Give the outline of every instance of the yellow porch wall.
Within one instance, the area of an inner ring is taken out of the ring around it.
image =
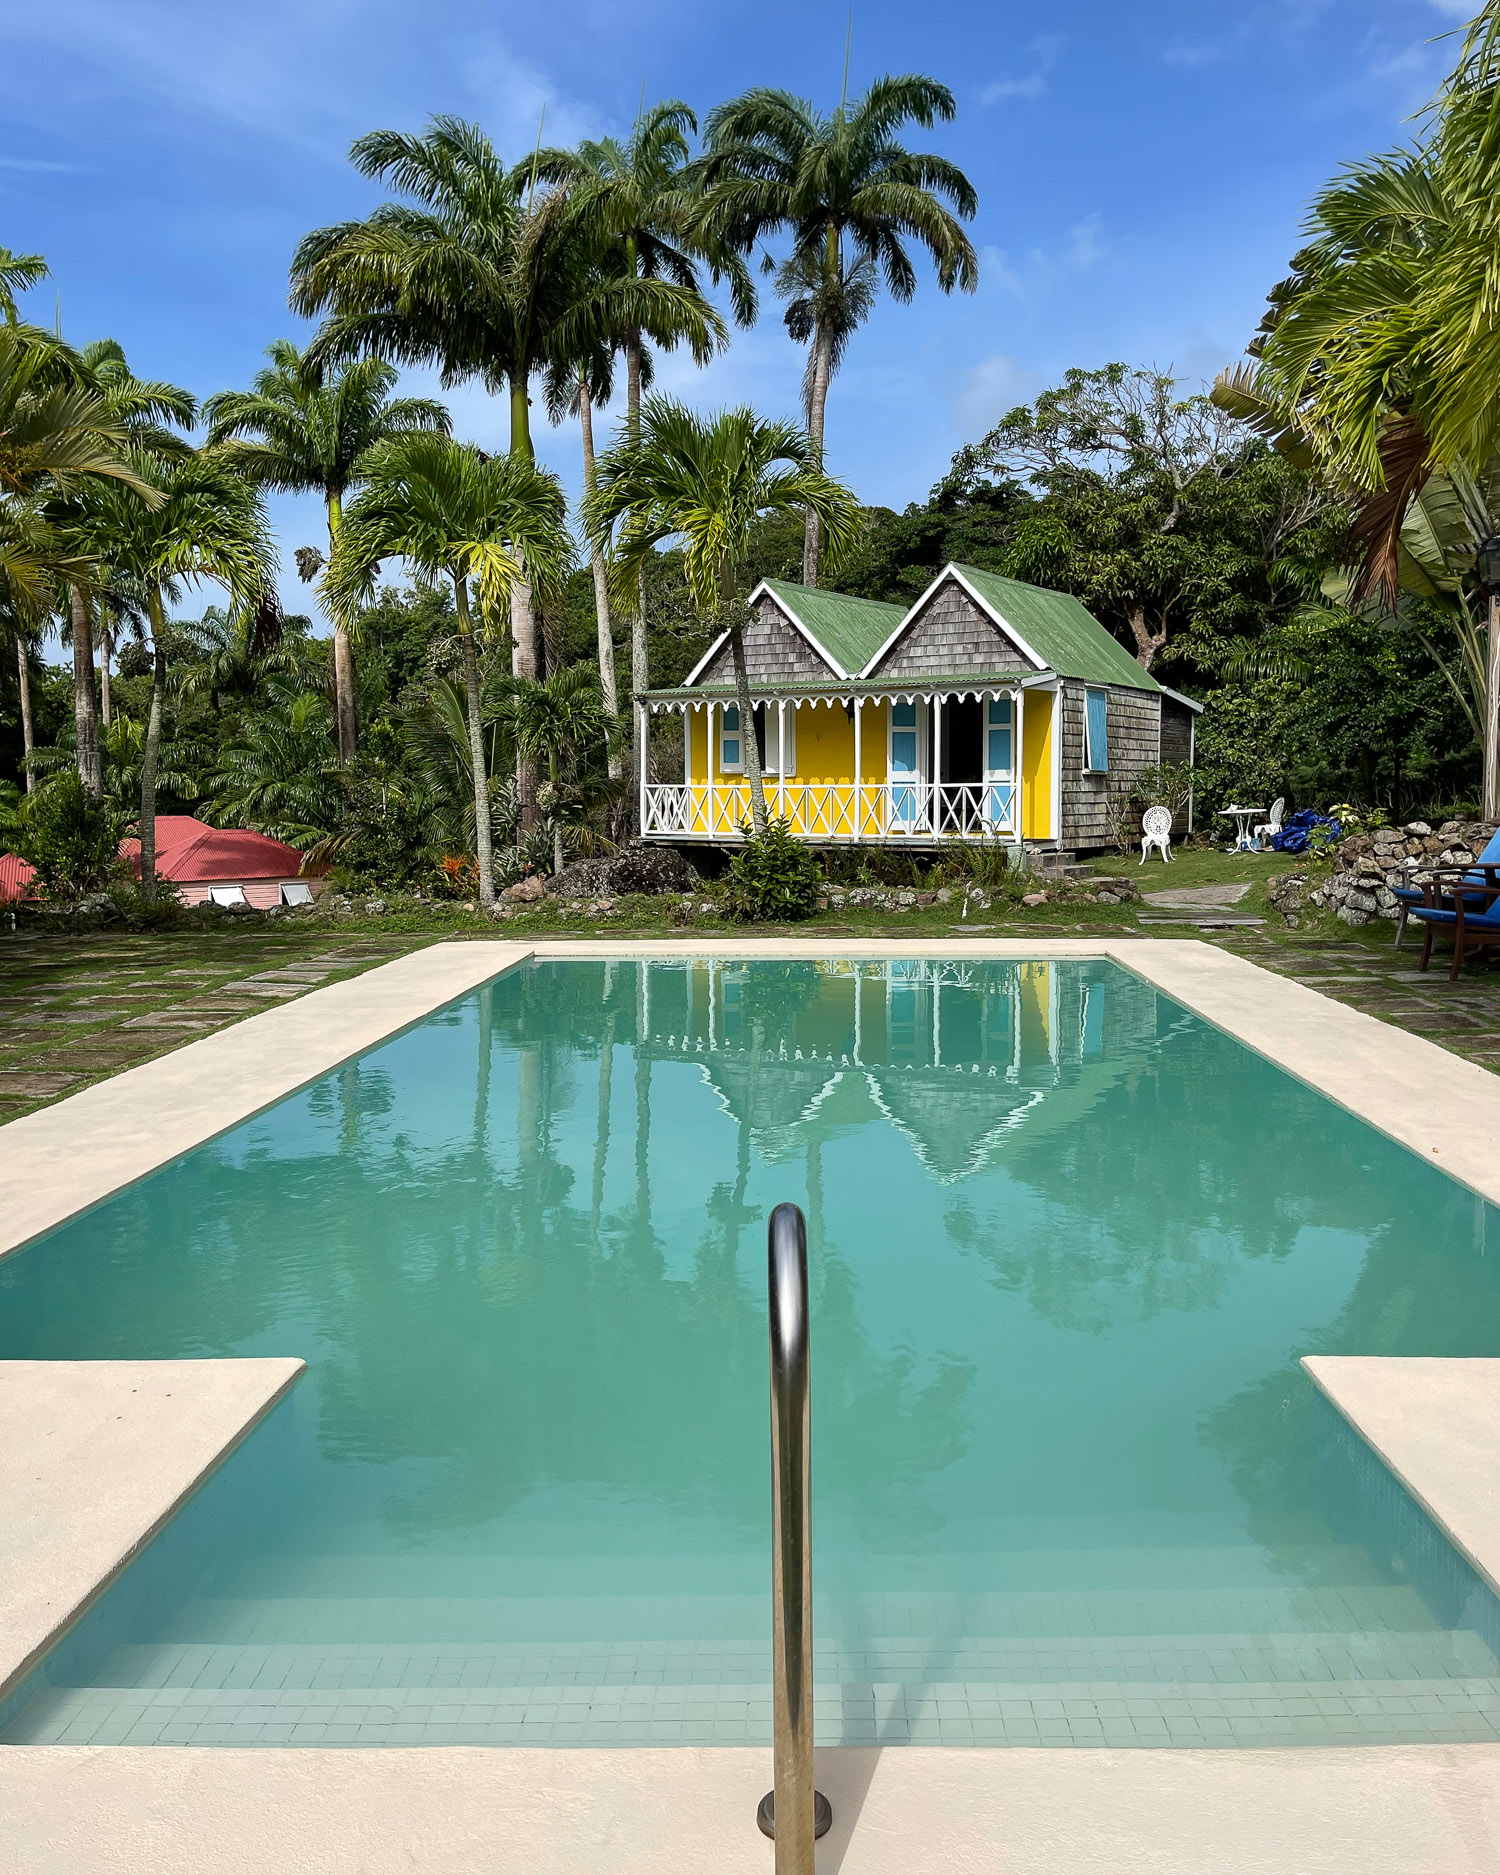
[[[1023,802],[1022,806],[1023,838],[1044,839],[1053,837],[1052,777],[1053,773],[1052,748],[1055,697],[1049,691],[1031,690],[1022,693],[1023,715]]]

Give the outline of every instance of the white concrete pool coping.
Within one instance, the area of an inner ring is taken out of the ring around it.
[[[768,1753],[742,1750],[205,1750],[10,1746],[0,1750],[0,1871],[121,1872],[413,1870],[447,1875],[770,1870],[772,1852],[753,1827],[753,1805],[768,1781]],[[10,1200],[0,1230],[3,1256],[527,958],[1112,959],[1480,1194],[1500,1203],[1500,1076],[1211,946],[1184,939],[872,942],[685,938],[664,943],[440,943],[270,1010],[0,1128],[0,1160]],[[1500,1869],[1500,1745],[1254,1750],[846,1749],[820,1754],[820,1775],[838,1817],[818,1856],[822,1875],[914,1875],[1003,1869],[1015,1875],[1463,1875]],[[91,1602],[182,1499],[295,1378],[298,1361],[144,1363],[134,1408],[110,1420],[108,1362],[0,1366],[0,1401],[12,1402],[11,1458],[0,1466],[0,1526],[27,1504],[25,1540],[0,1538],[0,1663],[29,1662]],[[1415,1375],[1395,1408],[1384,1397],[1408,1363],[1313,1360],[1312,1374],[1474,1562],[1500,1530],[1493,1455],[1500,1446],[1500,1386],[1485,1405],[1441,1374]],[[1456,1444],[1448,1420],[1458,1409],[1470,1415]]]

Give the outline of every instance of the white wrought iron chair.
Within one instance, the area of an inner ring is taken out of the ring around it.
[[[1163,805],[1148,807],[1143,816],[1142,823],[1142,856],[1140,864],[1144,865],[1152,848],[1159,850],[1164,863],[1172,860],[1170,836],[1173,822],[1171,810]]]
[[[1284,797],[1278,797],[1270,808],[1268,821],[1252,828],[1252,836],[1257,850],[1259,850],[1262,836],[1268,838],[1281,832],[1286,802]]]

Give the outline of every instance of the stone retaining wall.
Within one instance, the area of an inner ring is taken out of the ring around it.
[[[1309,894],[1311,904],[1334,912],[1343,921],[1355,927],[1379,918],[1395,920],[1399,906],[1393,888],[1407,885],[1420,886],[1432,877],[1433,867],[1470,865],[1487,844],[1496,829],[1483,823],[1449,820],[1435,830],[1425,822],[1344,837],[1332,851],[1332,875]]]

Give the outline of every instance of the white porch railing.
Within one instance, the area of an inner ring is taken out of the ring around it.
[[[1008,780],[940,784],[917,779],[865,784],[804,782],[767,777],[764,786],[768,814],[787,820],[794,834],[812,841],[838,843],[908,839],[930,843],[942,838],[1015,839],[1016,782]],[[644,833],[651,837],[735,841],[751,815],[749,789],[744,780],[649,785],[644,789]]]

